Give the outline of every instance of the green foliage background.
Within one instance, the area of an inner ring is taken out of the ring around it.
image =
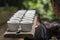
[[[5,6],[9,5],[8,6],[12,5],[10,6],[17,6],[19,10],[20,9],[34,9],[37,10],[42,16],[40,17],[44,19],[53,20],[57,18],[54,16],[54,12],[52,7],[51,0],[0,0],[1,3],[2,1],[5,5]]]
[[[34,0],[30,1],[31,0],[26,0],[23,2],[23,6],[24,4],[26,8],[31,9],[35,9],[39,11],[39,13],[43,16],[40,16],[44,19],[47,19],[51,21],[52,20],[56,19],[55,15],[54,14],[53,8],[52,7],[51,0],[36,0],[38,1]]]

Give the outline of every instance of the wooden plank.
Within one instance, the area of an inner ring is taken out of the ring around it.
[[[18,38],[23,37],[27,37],[25,36],[29,37],[33,37],[35,29],[35,27],[33,27],[31,32],[20,32],[19,35],[16,35],[16,32],[7,32],[7,30],[4,34],[4,37],[9,38],[10,37],[11,38],[15,38],[20,37]]]
[[[4,34],[4,37],[9,38],[16,38],[27,37],[25,36],[29,37],[33,37],[35,32],[35,26],[36,18],[35,16],[33,27],[32,25],[32,30],[29,32],[20,32],[19,35],[16,35],[17,32],[10,32],[6,31]],[[20,30],[22,28],[17,29]]]

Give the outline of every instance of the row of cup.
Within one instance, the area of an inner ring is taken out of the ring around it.
[[[21,19],[25,13],[27,11],[25,10],[20,10],[16,12],[10,19],[10,20],[13,19]]]
[[[31,31],[32,30],[33,20],[34,18],[35,11],[34,10],[32,10],[33,12],[31,12],[31,10],[27,11],[27,13],[26,12],[22,19],[20,17],[17,17],[17,15],[19,16],[18,14],[19,14],[20,11],[17,12],[13,15],[13,17],[11,17],[11,19],[9,21],[6,22],[8,23],[8,28],[10,31],[17,31],[19,27],[19,25],[21,27],[22,31]],[[16,14],[16,13],[18,13],[18,14]],[[15,14],[16,16],[14,16]],[[31,15],[32,15],[32,18]],[[20,21],[20,20],[22,20]],[[23,14],[23,13],[22,13]],[[29,15],[30,15],[30,16]]]
[[[34,21],[33,22],[35,14],[35,10],[28,10],[24,16],[21,22],[20,23],[22,30],[23,31],[31,31],[32,29],[32,28]]]
[[[17,31],[19,27],[19,23],[21,20],[26,11],[27,10],[20,10],[15,13],[14,14],[9,20],[10,21],[7,21],[8,26],[8,30],[11,31]]]
[[[28,10],[26,14],[24,15],[23,20],[25,19],[29,20],[33,20],[35,15],[35,10]]]

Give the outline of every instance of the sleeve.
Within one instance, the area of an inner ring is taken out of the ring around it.
[[[40,26],[35,29],[34,40],[41,40],[41,31]]]

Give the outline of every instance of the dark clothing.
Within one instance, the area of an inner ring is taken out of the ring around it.
[[[34,40],[48,40],[47,31],[46,27],[44,27],[46,26],[42,24],[40,25],[35,29]]]

